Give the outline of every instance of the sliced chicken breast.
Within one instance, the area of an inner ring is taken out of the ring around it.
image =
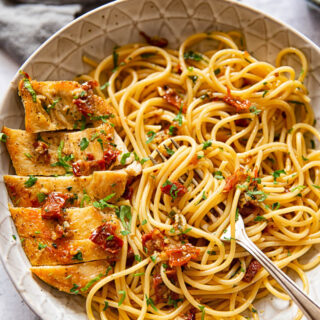
[[[41,175],[45,176],[56,175],[63,175],[67,173],[73,173],[77,176],[86,175],[90,175],[94,171],[99,171],[108,169],[116,165],[125,165],[131,162],[133,157],[121,161],[123,155],[127,149],[120,138],[117,135],[117,144],[114,143],[114,128],[108,124],[104,124],[98,127],[75,132],[54,132],[38,134],[29,133],[23,130],[11,129],[4,127],[3,130],[7,137],[6,145],[16,171],[17,175]]]
[[[75,294],[81,294],[86,295],[90,290],[92,286],[105,277],[107,272],[110,273],[109,264],[107,260],[98,260],[100,261],[95,261],[63,266],[51,266],[31,267],[31,271],[42,280],[61,291],[68,293]]]
[[[27,132],[34,133],[48,131],[80,129],[87,124],[99,125],[103,121],[110,121],[117,126],[118,118],[113,107],[100,97],[94,94],[94,87],[98,84],[94,81],[90,81],[82,84],[74,81],[53,81],[39,82],[31,79],[27,74],[19,83],[19,91],[25,110],[25,126]]]
[[[8,193],[14,206],[25,207],[41,207],[44,203],[48,195],[52,192],[57,192],[70,195],[73,201],[67,201],[66,207],[85,207],[93,204],[93,202],[104,198],[111,194],[115,194],[108,202],[114,202],[121,197],[125,190],[128,175],[125,170],[119,170],[117,171],[95,171],[92,175],[79,177],[70,176],[50,177],[38,177],[35,183],[29,187],[27,182],[30,178],[23,176],[3,176],[6,185]]]

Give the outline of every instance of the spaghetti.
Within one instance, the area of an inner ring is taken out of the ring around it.
[[[249,238],[281,268],[294,271],[302,279],[304,290],[309,291],[308,281],[304,272],[319,264],[319,257],[305,265],[298,259],[320,241],[319,209],[320,195],[320,153],[315,148],[312,136],[320,140],[320,134],[314,127],[314,117],[303,81],[307,72],[307,61],[302,52],[294,48],[283,49],[278,55],[275,66],[263,61],[259,61],[243,49],[241,33],[233,32],[228,33],[214,32],[192,35],[181,44],[178,51],[145,44],[133,44],[114,49],[113,54],[98,63],[85,56],[84,60],[94,68],[90,74],[77,77],[79,81],[94,79],[100,83],[97,93],[116,109],[120,116],[122,129],[119,133],[128,148],[143,165],[143,174],[131,184],[131,198],[117,204],[132,205],[132,215],[128,231],[122,226],[125,236],[120,260],[115,263],[112,274],[98,281],[90,290],[86,303],[88,319],[96,319],[95,310],[101,319],[245,319],[246,314],[258,320],[259,316],[253,305],[254,301],[271,293],[281,299],[290,300],[278,284],[259,266],[255,266],[251,256],[231,239],[230,243],[222,243],[219,238],[230,223],[233,231],[238,214],[243,216]],[[280,64],[287,54],[293,54],[299,58],[302,67],[298,78],[294,68]],[[159,159],[156,147],[169,159],[164,162]],[[149,155],[160,161],[155,165],[148,159]],[[170,139],[174,139],[180,146],[176,151]],[[300,319],[303,315],[299,312],[294,319]]]

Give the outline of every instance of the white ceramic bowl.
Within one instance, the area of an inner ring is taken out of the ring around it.
[[[242,31],[246,38],[248,51],[259,59],[274,63],[277,52],[284,47],[293,46],[302,50],[308,58],[310,69],[306,84],[309,90],[313,105],[317,114],[320,115],[320,49],[313,43],[302,35],[280,22],[260,12],[233,1],[217,0],[126,0],[109,4],[90,12],[71,23],[53,36],[34,53],[21,68],[36,80],[63,80],[72,79],[75,75],[87,72],[90,68],[81,62],[84,54],[99,61],[110,53],[115,45],[121,45],[142,40],[138,33],[140,29],[151,35],[159,35],[169,39],[169,47],[174,47],[189,35],[198,32],[217,30],[226,31],[237,29]],[[8,198],[3,181],[0,183],[0,255],[3,263],[15,286],[29,306],[44,320],[80,320],[86,318],[83,298],[61,293],[32,276],[29,270],[30,265],[21,247],[20,242],[13,239],[12,235],[16,233],[7,208]],[[13,128],[23,128],[24,111],[17,93],[17,84],[19,77],[18,73],[11,83],[0,108],[0,128],[4,125]],[[264,310],[261,319],[292,319],[293,310],[288,308],[288,303],[271,298],[267,298],[257,304],[260,310]],[[0,161],[0,174],[14,173],[10,160],[4,145],[1,145]],[[317,269],[308,273],[311,280],[311,295],[320,299],[320,277],[316,277]]]

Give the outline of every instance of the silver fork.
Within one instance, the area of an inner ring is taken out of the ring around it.
[[[246,233],[243,219],[239,213],[235,226],[235,241],[252,255],[282,287],[296,304],[306,317],[310,320],[320,320],[320,307],[309,297],[279,268],[250,240]],[[223,241],[231,241],[231,229],[230,224],[224,232],[220,239]],[[157,148],[156,151],[162,160],[162,161],[166,161],[167,159]],[[180,146],[174,139],[170,138],[173,145],[177,150]],[[197,177],[201,180],[201,172],[195,170]],[[149,155],[150,160],[155,164],[159,163]],[[192,181],[197,187],[198,182],[194,177]],[[179,180],[182,183],[186,182],[185,181],[182,176]],[[165,147],[168,148],[167,144]]]
[[[279,268],[250,240],[246,233],[244,223],[242,218],[240,214],[239,215],[235,225],[235,241],[252,255],[266,270],[282,287],[288,294],[291,298],[297,305],[304,315],[310,320],[320,320],[320,307],[309,297]],[[220,240],[225,241],[231,241],[231,229],[230,224],[226,230],[220,238]]]

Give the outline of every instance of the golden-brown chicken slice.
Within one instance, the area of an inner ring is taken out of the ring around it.
[[[60,239],[55,241],[36,238],[20,238],[24,250],[32,266],[55,265],[64,265],[99,260],[110,259],[110,253],[94,243],[90,240],[72,240]]]
[[[10,211],[18,233],[21,238],[31,238],[35,237],[41,239],[52,241],[63,238],[69,240],[84,240],[89,238],[93,231],[108,220],[112,219],[112,209],[107,209],[103,212],[94,207],[78,208],[71,208],[63,210],[60,221],[56,219],[51,219],[42,209],[38,208],[9,207]]]
[[[110,270],[108,261],[104,260],[100,260],[98,261],[86,262],[73,265],[59,266],[51,266],[31,267],[31,271],[36,275],[42,280],[52,286],[58,289],[67,293],[76,294],[87,294],[92,286],[107,275],[107,273],[110,274]]]
[[[108,201],[114,202],[121,197],[125,190],[128,174],[123,170],[116,171],[95,171],[92,175],[79,177],[68,176],[54,177],[38,177],[35,183],[30,187],[26,186],[29,178],[24,176],[14,176],[12,175],[3,177],[11,200],[14,206],[25,207],[41,207],[44,203],[48,195],[52,192],[57,192],[71,195],[70,196],[73,201],[67,201],[65,207],[85,207],[93,204],[92,202],[102,199],[111,194],[115,195]]]
[[[27,132],[34,133],[48,131],[81,129],[87,124],[99,125],[103,121],[110,121],[116,125],[118,121],[114,108],[103,99],[92,92],[97,83],[93,80],[82,84],[74,81],[52,81],[40,82],[30,79],[27,74],[19,83],[19,91],[25,110],[25,126]]]
[[[13,165],[18,175],[41,175],[45,176],[54,175],[63,175],[67,173],[74,173],[75,176],[88,175],[95,171],[105,170],[120,164],[129,164],[132,160],[132,156],[122,161],[121,160],[126,148],[121,139],[117,136],[117,144],[114,144],[114,128],[108,124],[104,124],[98,127],[75,132],[55,132],[38,134],[28,133],[22,130],[11,129],[4,127],[3,130],[7,137],[6,145],[13,163]]]

